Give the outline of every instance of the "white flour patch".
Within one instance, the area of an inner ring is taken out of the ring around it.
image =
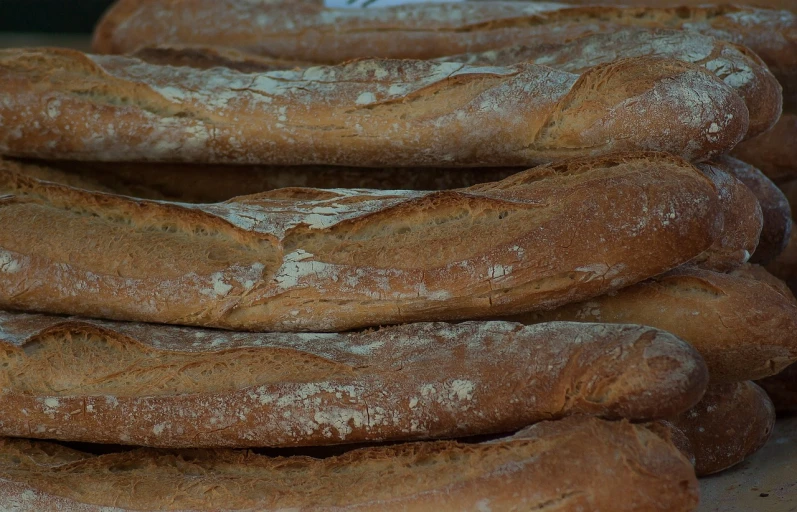
[[[365,105],[373,103],[377,100],[372,92],[362,92],[358,97],[355,102],[358,105]]]
[[[475,388],[474,384],[470,381],[466,380],[454,380],[451,384],[451,392],[448,398],[456,398],[461,401],[470,400],[472,399],[472,394]]]
[[[221,272],[217,272],[211,275],[211,281],[212,289],[204,289],[200,292],[204,295],[208,296],[219,297],[227,295],[233,287],[227,283],[223,279],[223,275]]]
[[[0,272],[8,274],[13,274],[18,272],[21,268],[20,263],[9,253],[5,251],[0,251]]]
[[[341,439],[344,439],[352,433],[353,428],[359,428],[367,423],[366,418],[359,410],[338,408],[332,410],[316,412],[313,419],[320,426],[328,425],[337,430]]]
[[[301,249],[285,255],[283,264],[277,271],[274,278],[277,285],[280,289],[288,289],[297,286],[303,278],[315,275],[319,275],[330,272],[333,266],[322,262],[314,261],[306,261],[313,256],[313,255]],[[332,280],[337,280],[334,276]]]

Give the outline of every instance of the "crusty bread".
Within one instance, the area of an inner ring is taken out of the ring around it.
[[[685,434],[695,458],[695,469],[698,476],[705,476],[725,470],[741,462],[764,446],[771,435],[775,422],[775,410],[772,402],[763,389],[751,382],[745,382],[711,385],[704,397],[698,405],[670,421],[674,426]]]
[[[781,86],[760,58],[748,49],[695,32],[666,29],[626,28],[610,33],[587,34],[569,41],[556,43],[546,42],[439,58],[440,61],[459,62],[474,66],[509,66],[524,62],[549,66],[572,73],[581,74],[598,64],[608,63],[621,58],[647,56],[671,58],[700,65],[714,73],[728,85],[736,90],[745,102],[750,115],[750,123],[746,138],[755,136],[771,128],[780,116],[782,103]],[[245,72],[263,72],[296,67],[312,67],[311,63],[279,60],[233,50],[213,47],[184,45],[165,45],[142,48],[133,55],[150,63],[165,65],[185,65],[204,69],[221,66]]]
[[[771,179],[776,182],[788,181],[797,179],[797,129],[797,110],[790,109],[784,111],[780,119],[771,130],[752,139],[740,143],[732,152],[734,156],[754,166],[763,172]]]
[[[797,308],[792,298],[785,296],[782,291],[750,274],[729,275],[692,268],[681,268],[664,275],[628,288],[581,303],[569,304],[552,311],[538,312],[516,316],[511,319],[528,324],[556,320],[638,324],[654,326],[673,333],[692,344],[705,357],[712,383],[725,383],[757,379],[776,374],[797,359]]]
[[[305,69],[249,74],[222,68],[206,70],[149,64],[131,57],[86,55],[72,50],[44,49],[0,50],[0,82],[7,93],[0,107],[0,152],[11,156],[53,159],[121,161],[180,161],[194,163],[253,163],[283,165],[318,164],[362,166],[524,166],[572,157],[639,149],[668,151],[691,160],[702,160],[731,149],[748,131],[748,110],[737,92],[702,67],[674,60],[646,57],[620,60],[577,75],[527,63],[509,67],[469,67],[462,64],[375,59]]]
[[[528,169],[509,167],[477,168],[363,168],[356,167],[216,165],[153,163],[63,161],[5,161],[0,166],[37,179],[89,190],[153,199],[193,203],[222,202],[237,196],[255,194],[282,188],[296,187],[401,190],[444,190],[469,187],[476,184],[498,181]]]
[[[721,214],[717,221],[721,223],[720,234],[715,240],[711,247],[689,262],[689,264],[710,270],[727,272],[747,263],[757,249],[762,231],[763,221],[762,209],[757,198],[745,184],[732,174],[726,171],[727,166],[712,162],[699,164],[698,168],[714,183],[719,200]]]
[[[8,439],[0,441],[0,502],[14,510],[101,512],[106,511],[202,510],[425,511],[489,510],[496,512],[523,510],[569,511],[576,510],[610,510],[620,512],[687,512],[697,508],[699,488],[692,467],[671,443],[642,426],[583,417],[535,425],[511,437],[476,445],[445,441],[360,449],[326,459],[303,457],[272,458],[245,451],[219,450],[172,451],[145,449],[95,456],[79,452],[63,456],[61,448],[52,448],[47,443]]]
[[[785,282],[772,274],[763,266],[751,264],[739,267],[728,273],[730,275],[742,278],[756,280],[766,285],[783,296],[794,305],[797,306],[797,300]]]
[[[298,184],[329,188],[351,187],[356,188],[389,188],[438,190],[487,181],[489,177],[505,178],[518,170],[509,168],[463,169],[389,169],[257,167],[173,165],[167,164],[135,164],[70,162],[66,161],[36,165],[6,161],[2,165],[15,172],[38,179],[80,188],[146,198],[193,202],[204,199],[225,200],[233,196],[232,192],[251,193],[271,190],[273,185]],[[721,215],[717,215],[717,236],[711,247],[690,261],[695,266],[725,272],[744,264],[757,249],[763,225],[762,209],[757,198],[745,184],[713,162],[697,166],[713,183],[717,191]],[[724,166],[756,186],[758,178],[766,183],[757,189],[763,200],[771,200],[770,196],[776,196],[785,201],[781,192],[762,175],[740,162],[737,169]],[[782,225],[773,227],[774,222],[770,219],[770,239],[777,238],[779,229],[790,226],[790,217],[786,222],[771,214]]]
[[[447,189],[488,181],[492,177],[500,179],[520,171],[511,168],[457,169],[372,169],[305,167],[198,166],[187,164],[129,164],[94,162],[90,163],[62,161],[45,165],[6,161],[0,165],[15,172],[38,179],[85,189],[153,199],[165,199],[183,202],[196,202],[203,199],[222,201],[235,196],[231,192],[252,193],[272,190],[274,185],[294,184],[328,188],[350,187],[354,188],[423,189],[432,190]],[[713,164],[699,164],[699,168],[714,183],[721,212],[717,217],[717,236],[711,247],[690,261],[695,266],[724,272],[734,269],[748,261],[756,249],[762,229],[763,219],[758,200],[748,187],[739,180]]]
[[[728,85],[735,89],[745,101],[750,114],[750,124],[746,138],[752,137],[770,129],[780,117],[782,106],[781,86],[760,58],[749,49],[696,32],[658,28],[628,27],[607,33],[589,33],[571,40],[556,42],[541,42],[453,56],[440,57],[440,60],[451,61],[480,66],[505,66],[523,62],[545,65],[569,72],[579,74],[598,64],[607,63],[620,58],[647,56],[667,57],[700,65],[714,73]]]
[[[757,247],[752,255],[751,262],[765,264],[783,252],[790,238],[792,227],[792,212],[787,198],[777,185],[759,170],[748,164],[730,156],[722,156],[712,160],[711,165],[717,166],[743,183],[755,196],[762,212],[762,228]],[[740,216],[746,215],[751,216],[750,208],[735,211]]]
[[[793,364],[785,369],[777,375],[758,381],[758,384],[764,388],[772,400],[778,413],[789,414],[797,413],[797,364]]]
[[[547,41],[562,41],[590,32],[612,32],[624,27],[660,27],[689,30],[747,46],[760,55],[783,85],[789,101],[797,101],[797,13],[735,6],[661,7],[576,6],[552,3],[510,2],[465,2],[442,4],[416,4],[374,9],[326,9],[318,2],[267,5],[236,0],[122,0],[108,11],[96,28],[93,47],[99,53],[120,53],[132,51],[143,45],[173,43],[222,45],[284,59],[335,63],[358,57],[419,58],[424,59]]]
[[[63,440],[168,447],[285,447],[468,436],[509,432],[538,421],[578,414],[590,414],[609,418],[658,419],[681,413],[699,402],[708,382],[708,372],[701,357],[690,345],[663,331],[639,326],[612,326],[601,324],[559,323],[531,326],[502,322],[412,324],[353,334],[276,334],[236,333],[147,324],[117,323],[38,315],[1,313],[0,324],[0,435]]]
[[[21,176],[8,169],[0,172],[0,307],[108,318],[253,330],[337,331],[366,326],[429,320],[452,320],[513,314],[537,308],[549,308],[616,290],[675,267],[706,250],[717,236],[717,193],[709,179],[681,158],[659,153],[623,153],[596,158],[580,159],[538,167],[497,182],[441,192],[285,189],[216,204],[196,205],[147,201],[79,190]]]

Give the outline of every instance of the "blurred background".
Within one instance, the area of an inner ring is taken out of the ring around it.
[[[90,34],[95,24],[104,11],[112,4],[113,0],[0,0],[0,47],[43,45],[66,46],[87,50],[90,44]]]

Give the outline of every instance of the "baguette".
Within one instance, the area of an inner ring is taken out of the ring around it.
[[[797,364],[793,364],[778,374],[758,381],[758,383],[768,394],[772,400],[776,411],[780,414],[792,414],[797,413]]]
[[[678,414],[697,404],[705,390],[709,373],[695,349],[669,333],[639,326],[616,326],[557,323],[529,327],[502,322],[473,322],[458,324],[408,324],[370,332],[346,334],[277,334],[233,333],[146,324],[115,323],[38,315],[3,313],[0,319],[3,340],[0,346],[0,434],[8,436],[165,447],[288,447],[481,435],[512,431],[535,422],[577,414],[591,414],[608,418],[655,419]]]
[[[572,73],[581,74],[598,64],[609,63],[620,58],[647,56],[671,58],[699,65],[714,73],[742,97],[750,113],[750,124],[745,138],[753,137],[771,128],[781,115],[782,97],[781,86],[758,56],[745,48],[698,33],[665,29],[625,28],[612,33],[588,34],[570,41],[557,43],[542,42],[526,46],[515,46],[483,52],[441,57],[440,61],[459,62],[473,66],[509,66],[524,62],[549,66]],[[133,55],[153,64],[190,66],[202,69],[221,66],[244,72],[263,72],[296,67],[312,67],[312,63],[278,60],[228,49],[202,46],[176,45],[166,45],[158,47],[144,47]]]
[[[711,385],[700,404],[670,421],[674,426],[685,434],[695,459],[695,468],[697,476],[705,476],[725,470],[738,464],[763,447],[770,438],[775,422],[775,410],[772,402],[763,389],[750,381],[735,383]]]
[[[693,345],[705,357],[712,383],[716,384],[758,379],[776,374],[797,359],[797,305],[778,288],[756,278],[751,273],[730,275],[692,268],[681,268],[664,275],[628,288],[581,303],[569,304],[552,311],[544,311],[509,317],[513,320],[528,324],[557,320],[616,323],[629,323],[653,326],[673,333]]]
[[[746,138],[753,137],[770,129],[781,116],[782,104],[782,93],[780,85],[761,59],[747,48],[695,32],[666,29],[625,28],[609,33],[592,33],[564,42],[538,42],[533,44],[509,47],[482,52],[443,57],[439,59],[477,66],[506,66],[522,62],[544,65],[572,73],[581,74],[596,65],[610,62],[620,58],[651,56],[671,58],[699,65],[714,73],[743,98],[750,114],[750,124]]]
[[[757,249],[764,221],[761,207],[756,197],[746,185],[732,174],[726,171],[726,167],[713,161],[707,164],[699,164],[698,168],[713,182],[717,190],[721,214],[719,220],[722,226],[720,230],[721,235],[715,240],[711,247],[689,262],[690,265],[720,272],[727,272],[747,263]]]
[[[437,511],[490,510],[494,512],[521,510],[601,510],[647,512],[682,512],[694,510],[698,502],[698,485],[691,465],[671,444],[643,426],[585,418],[574,418],[532,426],[513,436],[488,443],[470,444],[446,441],[366,448],[323,460],[306,457],[271,458],[245,451],[219,450],[172,451],[145,449],[95,456],[79,452],[64,454],[64,449],[42,442],[8,439],[0,443],[0,500],[15,510],[100,512],[130,510],[312,510]]]
[[[728,86],[702,67],[669,59],[641,58],[619,60],[578,75],[530,64],[501,68],[477,68],[455,63],[388,60],[363,60],[339,65],[250,75],[222,68],[206,70],[148,64],[132,57],[86,55],[72,50],[42,49],[0,50],[0,82],[8,93],[0,108],[0,153],[20,157],[77,160],[180,161],[194,163],[252,163],[282,165],[320,164],[362,166],[524,166],[572,157],[601,154],[612,151],[648,149],[672,152],[690,160],[702,160],[731,149],[748,131],[748,111],[742,99]]]
[[[784,251],[790,237],[792,228],[792,212],[787,197],[769,178],[756,168],[737,159],[727,156],[722,156],[712,160],[711,164],[718,167],[743,183],[755,196],[762,212],[762,229],[760,233],[760,238],[751,259],[752,263],[766,264]],[[750,215],[752,210],[748,208],[735,212],[740,216]]]
[[[372,169],[307,167],[303,168],[279,167],[196,166],[192,165],[59,162],[47,166],[7,161],[1,164],[8,170],[38,179],[90,190],[154,199],[166,199],[183,202],[195,202],[199,199],[210,198],[221,201],[233,196],[232,192],[253,193],[273,189],[272,185],[298,184],[336,188],[342,187],[365,188],[372,186],[413,190],[423,188],[438,190],[454,188],[484,181],[491,177],[501,179],[520,171],[512,168],[456,169]],[[715,240],[711,247],[690,261],[693,265],[723,272],[731,270],[747,262],[757,246],[763,222],[761,208],[755,195],[740,181],[715,165],[700,164],[699,168],[713,183],[717,191],[721,214],[717,218],[719,236]]]
[[[305,3],[301,5],[266,5],[238,0],[121,0],[107,12],[96,28],[93,47],[98,53],[123,53],[133,51],[143,45],[172,44],[206,44],[227,46],[262,55],[292,60],[333,63],[361,57],[406,58],[426,59],[548,41],[561,42],[587,33],[616,31],[624,27],[685,29],[749,47],[765,61],[784,87],[784,92],[792,104],[797,101],[797,13],[733,6],[668,7],[575,6],[552,3],[510,2],[464,2],[444,4],[416,4],[374,9],[325,9],[318,3]]]
[[[797,127],[797,110],[791,109],[785,111],[773,128],[769,131],[752,139],[744,141],[734,148],[732,155],[758,168],[774,181],[779,182],[797,180]]]
[[[205,205],[154,202],[73,189],[0,170],[0,302],[2,308],[128,320],[254,330],[340,331],[360,327],[429,320],[452,320],[505,315],[587,299],[629,285],[678,266],[706,250],[717,236],[718,202],[713,184],[692,165],[674,156],[657,153],[625,153],[540,166],[498,182],[443,192],[287,189]]]
[[[40,161],[4,161],[0,167],[40,180],[53,182],[82,189],[152,199],[194,203],[222,202],[237,196],[256,194],[281,188],[302,187],[329,189],[343,188],[397,190],[445,190],[468,187],[477,184],[502,180],[527,169],[510,167],[478,168],[359,168],[355,167],[216,165],[114,162]]]

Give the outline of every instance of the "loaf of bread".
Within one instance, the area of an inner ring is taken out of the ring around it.
[[[527,168],[501,167],[483,168],[373,168],[314,166],[273,166],[106,162],[60,161],[7,161],[0,163],[1,168],[42,180],[94,191],[112,193],[142,198],[194,203],[222,202],[237,196],[255,194],[276,189],[293,187],[404,190],[445,190],[468,187],[477,184],[502,180]]]
[[[759,381],[758,384],[764,388],[772,400],[775,408],[779,414],[794,414],[797,410],[797,364],[793,364],[778,374]]]
[[[44,165],[5,161],[0,167],[29,177],[84,189],[154,199],[165,199],[183,202],[196,202],[209,199],[221,202],[234,196],[233,192],[249,194],[271,190],[277,185],[302,185],[327,188],[377,188],[442,190],[485,182],[491,177],[501,179],[520,171],[513,168],[450,169],[446,168],[369,169],[317,167],[199,166],[187,164],[131,164],[63,161]],[[708,249],[689,262],[695,266],[725,272],[744,264],[756,250],[762,228],[763,220],[759,201],[746,185],[714,164],[699,164],[699,168],[714,182],[720,209],[716,230],[719,234]],[[772,184],[776,194],[783,195]]]
[[[718,235],[716,190],[707,178],[683,159],[660,153],[622,153],[540,166],[498,182],[442,192],[288,189],[237,198],[224,203],[194,205],[148,201],[75,189],[0,170],[0,308],[129,320],[255,330],[338,331],[367,326],[429,320],[451,320],[506,315],[583,300],[638,282],[684,263],[707,249]]]
[[[513,168],[483,168],[461,169],[436,168],[376,169],[319,167],[207,166],[184,164],[144,164],[89,162],[39,162],[35,164],[4,161],[0,167],[33,178],[85,189],[144,198],[184,202],[223,201],[238,195],[262,192],[285,186],[309,186],[323,188],[377,188],[411,190],[443,190],[503,179],[521,170]],[[716,188],[721,214],[718,218],[717,236],[712,246],[691,261],[695,266],[719,271],[728,271],[746,262],[756,249],[762,229],[763,220],[758,200],[747,186],[714,164],[700,164],[699,168],[713,181]],[[773,192],[761,186],[760,197],[770,199],[766,194],[783,196],[772,183]],[[767,183],[766,177],[754,175],[755,169],[746,174],[748,183],[756,184],[756,177]],[[775,239],[779,230],[769,221],[770,238]]]
[[[740,143],[732,152],[734,156],[758,168],[771,179],[776,182],[788,181],[797,179],[797,129],[797,109],[789,109],[784,111],[780,119],[771,130],[752,139]]]
[[[197,203],[204,200],[223,201],[239,194],[249,194],[271,190],[277,186],[311,186],[325,188],[381,188],[409,190],[421,189],[436,190],[455,188],[504,178],[520,170],[512,168],[449,169],[445,168],[370,169],[318,167],[201,166],[186,164],[135,164],[63,161],[44,165],[5,161],[0,167],[37,179],[95,191],[114,193],[145,198]],[[757,249],[764,223],[758,199],[744,183],[726,171],[732,171],[755,187],[762,202],[768,206],[767,240],[777,240],[790,225],[789,210],[782,193],[768,179],[747,164],[723,165],[724,160],[716,160],[698,166],[715,185],[721,214],[717,219],[719,235],[710,248],[691,260],[691,264],[712,270],[726,272],[744,264]],[[781,215],[785,209],[787,217]]]
[[[674,60],[648,57],[620,60],[577,75],[527,63],[509,67],[470,67],[462,64],[398,60],[362,60],[334,66],[250,74],[222,68],[206,70],[149,64],[131,57],[86,55],[72,50],[44,49],[0,50],[0,83],[7,93],[0,105],[0,153],[12,156],[51,159],[120,161],[181,161],[193,163],[254,163],[279,165],[424,166],[524,166],[572,157],[639,149],[667,151],[691,160],[702,160],[731,149],[748,132],[748,110],[737,92],[702,67]]]
[[[586,418],[574,418],[535,425],[512,436],[488,443],[474,444],[445,441],[365,448],[322,460],[308,457],[268,457],[248,451],[218,450],[173,451],[144,449],[95,456],[43,442],[12,439],[0,440],[0,499],[14,510],[101,512],[113,509],[120,511],[191,510],[438,511],[489,510],[495,512],[522,510],[605,510],[635,512],[684,512],[694,510],[698,503],[698,484],[692,467],[672,444],[644,426]]]
[[[571,6],[565,4],[499,1],[413,4],[370,9],[329,9],[316,2],[266,4],[233,0],[121,0],[108,11],[96,28],[93,47],[98,53],[121,53],[133,51],[144,45],[171,44],[206,44],[227,46],[280,59],[335,63],[358,57],[413,58],[425,59],[548,41],[561,42],[587,33],[613,32],[625,27],[685,29],[749,47],[763,58],[783,86],[789,101],[797,102],[797,13],[728,5],[687,7]]]
[[[569,41],[556,43],[546,42],[439,58],[439,61],[460,62],[473,66],[510,66],[520,63],[530,63],[544,65],[572,73],[581,74],[598,64],[605,64],[621,58],[648,56],[671,58],[700,65],[714,73],[728,85],[736,90],[745,102],[750,115],[750,123],[746,138],[752,137],[770,129],[780,116],[782,103],[781,86],[759,57],[746,48],[694,32],[664,29],[625,28],[615,32],[588,34]],[[165,45],[142,48],[133,55],[150,63],[165,65],[185,65],[204,69],[221,66],[249,73],[301,67],[312,67],[310,63],[274,59],[227,49],[203,46],[179,45]]]
[[[797,359],[797,309],[792,298],[786,297],[782,291],[751,274],[738,271],[734,276],[692,268],[681,268],[664,275],[628,288],[581,303],[570,304],[551,311],[543,311],[511,317],[512,320],[528,324],[558,320],[650,325],[674,333],[694,346],[705,357],[712,383],[724,383],[758,379],[776,374]]]
[[[360,333],[330,334],[237,333],[148,324],[118,323],[40,315],[1,313],[0,324],[0,435],[90,442],[167,447],[285,447],[468,436],[509,432],[538,421],[578,414],[638,420],[664,418],[681,413],[699,402],[708,382],[708,372],[700,355],[689,345],[668,333],[647,327],[559,322],[527,327],[515,323],[487,322],[409,324]]]
[[[711,385],[704,397],[698,405],[670,421],[675,427],[684,433],[689,443],[688,449],[694,456],[695,469],[698,476],[704,476],[719,472],[734,466],[741,462],[764,446],[770,437],[775,423],[775,410],[772,402],[765,391],[755,384],[748,381],[744,382]]]
[[[721,272],[727,272],[747,263],[757,249],[763,225],[762,209],[756,197],[744,183],[728,172],[712,160],[712,162],[699,164],[698,168],[714,183],[719,201],[721,214],[719,220],[721,224],[720,235],[715,240],[711,247],[689,262],[690,265]]]
[[[748,164],[730,156],[721,156],[712,160],[711,165],[718,167],[743,183],[755,196],[762,212],[762,228],[756,249],[751,258],[752,263],[765,264],[783,252],[789,240],[792,229],[792,212],[787,198],[777,185],[759,170]],[[747,210],[735,211],[740,216],[751,215],[752,208]]]
[[[714,73],[728,85],[735,89],[745,101],[750,114],[750,124],[747,137],[752,137],[770,129],[780,117],[782,104],[781,86],[761,59],[747,48],[695,32],[658,28],[651,29],[630,27],[607,33],[590,33],[571,40],[558,42],[541,42],[440,58],[440,60],[459,62],[476,66],[506,66],[524,62],[544,65],[572,73],[581,74],[596,65],[627,57],[655,56],[675,59],[700,65]]]

